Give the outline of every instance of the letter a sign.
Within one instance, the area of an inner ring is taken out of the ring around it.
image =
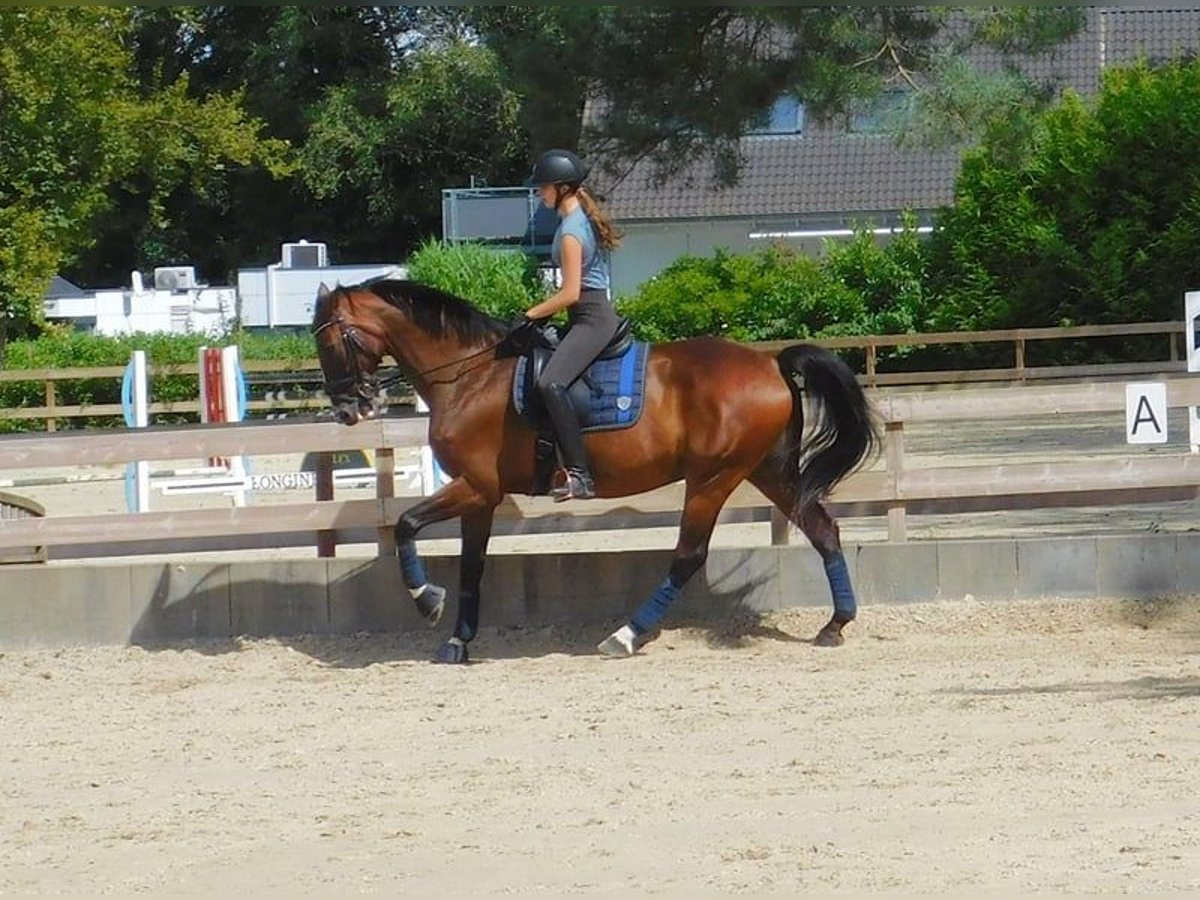
[[[1132,383],[1126,385],[1126,402],[1127,444],[1158,444],[1167,442],[1167,406],[1166,385],[1162,383]]]

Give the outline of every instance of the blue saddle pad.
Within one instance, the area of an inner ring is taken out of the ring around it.
[[[612,430],[630,427],[639,420],[644,404],[646,367],[650,345],[641,341],[632,343],[627,351],[619,357],[594,361],[585,373],[598,390],[588,392],[588,407],[581,415],[581,423],[584,431]],[[518,360],[513,381],[512,395],[515,408],[523,416],[526,411],[526,371],[529,361],[526,356]],[[578,389],[578,381],[571,392],[575,394]]]

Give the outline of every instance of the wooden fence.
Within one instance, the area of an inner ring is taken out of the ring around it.
[[[103,516],[55,516],[11,520],[0,523],[0,549],[95,544],[100,534],[116,556],[136,553],[139,542],[251,535],[309,534],[314,542],[323,534],[325,554],[351,530],[375,529],[381,552],[391,550],[391,526],[413,499],[393,497],[394,450],[424,444],[428,422],[422,418],[385,418],[349,428],[330,422],[247,424],[0,437],[0,469],[123,463],[145,459],[161,460],[374,449],[378,479],[375,499],[333,501],[328,469],[317,480],[317,502]],[[945,392],[872,394],[886,430],[882,463],[848,478],[830,499],[834,515],[886,515],[890,541],[905,541],[907,514],[1086,505],[1118,505],[1200,497],[1200,456],[1189,453],[1159,454],[1132,453],[1118,458],[915,468],[906,464],[904,429],[913,423],[1010,418],[1030,419],[1067,414],[1117,412],[1125,410],[1125,386],[1120,382],[1003,387]],[[679,513],[683,486],[676,484],[637,497],[572,504],[568,511],[544,498],[512,497],[499,508],[500,522],[544,519],[550,525],[567,517],[601,528],[630,527],[649,514]],[[1200,377],[1166,378],[1169,407],[1200,406]],[[748,484],[731,497],[729,508],[766,510],[770,504]],[[773,540],[785,541],[788,530],[780,517],[774,517]]]
[[[1186,323],[1169,322],[965,332],[853,336],[810,340],[831,349],[857,350],[864,352],[865,370],[859,378],[868,387],[929,384],[960,384],[976,382],[1024,382],[1050,379],[1136,376],[1141,374],[1186,371],[1181,348]],[[124,366],[89,368],[37,369],[0,371],[0,382],[40,382],[43,406],[0,409],[0,419],[43,420],[47,431],[56,431],[61,419],[121,417],[121,404],[63,404],[58,401],[59,383],[87,379],[121,379]],[[1036,367],[1026,365],[1027,345],[1042,341],[1074,341],[1148,336],[1164,336],[1162,359],[1152,361],[1089,365]],[[911,372],[878,372],[880,351],[888,348],[988,344],[1012,344],[1013,363],[1012,367]],[[243,367],[248,376],[295,375],[298,382],[306,380],[320,386],[319,364],[315,358],[296,362],[244,360]],[[326,405],[323,396],[309,398],[249,400],[246,410],[253,416],[319,409]],[[150,415],[199,415],[199,399],[150,403]],[[197,363],[150,367],[149,376],[172,375],[198,377]],[[798,341],[772,341],[752,345],[775,351]],[[412,397],[404,396],[393,401],[411,405]]]

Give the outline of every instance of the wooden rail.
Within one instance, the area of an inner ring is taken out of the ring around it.
[[[413,499],[393,497],[394,449],[423,445],[426,439],[427,419],[384,418],[349,428],[330,422],[292,423],[282,422],[0,437],[0,469],[107,464],[144,460],[376,449],[377,499],[334,501],[328,487],[319,502],[102,516],[58,516],[7,521],[0,524],[0,548],[94,544],[101,534],[124,556],[137,541],[306,532],[325,535],[326,543],[352,529],[377,529],[381,551],[390,550],[391,526]],[[1051,462],[929,467],[908,467],[904,447],[905,427],[914,422],[1037,417],[1125,410],[1123,383],[999,387],[966,391],[877,395],[873,399],[886,430],[882,464],[848,478],[829,500],[836,515],[887,515],[890,541],[906,540],[906,516],[911,512],[956,512],[1000,509],[1151,502],[1200,496],[1200,457],[1189,453]],[[500,520],[584,518],[596,527],[628,526],[644,515],[678,512],[682,506],[682,485],[676,484],[634,497],[574,504],[568,512],[545,498],[514,497],[499,509]],[[1200,406],[1200,378],[1185,377],[1166,380],[1169,407]],[[730,500],[728,508],[764,510],[770,505],[754,488],[744,485]],[[773,534],[782,537],[788,529],[775,527]]]
[[[1184,321],[982,331],[854,336],[802,339],[832,349],[852,349],[865,351],[865,371],[859,378],[868,387],[932,384],[961,384],[977,382],[1022,382],[1050,379],[1109,377],[1127,377],[1142,374],[1186,371],[1186,364],[1180,352],[1180,340],[1186,332]],[[0,371],[0,382],[41,382],[44,405],[0,410],[0,419],[45,421],[47,431],[56,431],[60,419],[120,417],[123,411],[119,404],[59,404],[57,384],[67,381],[122,378],[124,366],[91,368],[35,369]],[[1154,361],[1066,366],[1031,367],[1026,364],[1026,348],[1030,342],[1143,336],[1164,335],[1168,340],[1164,359]],[[878,372],[879,350],[888,348],[971,344],[1008,343],[1013,345],[1013,367],[912,372]],[[320,382],[320,363],[315,358],[295,361],[245,360],[242,369],[248,374],[286,373],[309,374],[314,382]],[[247,408],[251,414],[321,409],[326,403],[323,397],[249,401]],[[199,415],[199,400],[150,403],[150,415]],[[199,377],[197,363],[149,366],[150,377],[167,375]],[[774,352],[800,340],[752,343],[752,347]],[[393,402],[411,405],[412,397],[399,397]]]

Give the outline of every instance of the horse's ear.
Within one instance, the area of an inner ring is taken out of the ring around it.
[[[321,282],[318,288],[317,301],[323,301],[328,299],[331,293],[327,285],[323,282]]]

